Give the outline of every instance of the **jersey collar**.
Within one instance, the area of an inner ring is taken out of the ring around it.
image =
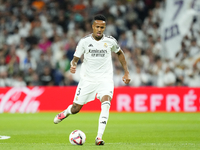
[[[104,39],[105,36],[104,33],[102,37],[99,41],[100,41]],[[96,41],[98,40],[96,40],[94,39],[92,35],[93,34],[92,32],[91,37],[92,39]]]

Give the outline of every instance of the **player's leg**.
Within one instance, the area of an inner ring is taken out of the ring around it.
[[[68,117],[69,115],[78,113],[81,109],[83,105],[79,105],[79,104],[74,103],[71,105],[69,105],[67,109],[66,109],[62,112],[55,116],[54,121],[55,124],[57,124],[63,120],[64,119]]]
[[[56,115],[54,119],[54,123],[56,124],[60,123],[63,119],[67,118],[70,114],[75,114],[79,112],[82,107],[84,103],[85,102],[79,102],[77,101],[77,97],[81,95],[79,94],[82,93],[81,88],[83,85],[82,81],[81,83],[80,81],[76,90],[76,92],[74,98],[73,104],[68,106],[69,107],[62,112]]]
[[[75,102],[71,105],[69,105],[67,109],[63,111],[63,112],[66,117],[71,114],[75,114],[79,112],[81,109],[83,105],[77,104]]]
[[[95,144],[98,145],[103,145],[105,144],[103,140],[102,139],[108,120],[109,116],[109,112],[111,103],[112,96],[113,98],[114,85],[113,81],[103,81],[103,83],[102,81],[98,87],[98,91],[97,98],[100,99],[101,103],[101,112],[99,118],[98,130],[96,139],[95,140]]]
[[[81,109],[83,105],[92,100],[94,100],[96,94],[95,91],[96,84],[91,83],[84,81],[80,81],[78,87],[77,87],[73,102],[73,104],[68,106],[68,108],[62,112],[57,115],[54,119],[54,123],[56,124],[60,122],[64,119],[68,117],[70,114],[74,114],[78,113]]]
[[[98,130],[97,136],[95,142],[96,145],[103,145],[105,144],[103,140],[102,139],[103,134],[105,130],[107,122],[109,117],[109,113],[110,105],[111,97],[108,95],[106,95],[102,97],[101,102],[101,111],[99,119]]]

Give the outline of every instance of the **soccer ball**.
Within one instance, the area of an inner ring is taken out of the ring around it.
[[[80,130],[75,130],[71,132],[69,136],[69,140],[72,145],[83,145],[84,144],[86,140],[86,136],[85,133]]]

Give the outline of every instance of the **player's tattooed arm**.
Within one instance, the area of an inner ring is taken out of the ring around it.
[[[124,70],[124,77],[123,75],[122,79],[126,85],[127,84],[129,83],[131,79],[130,78],[128,69],[126,59],[125,61],[125,57],[124,54],[122,50],[121,50],[117,52],[118,58]]]
[[[71,73],[75,73],[76,71],[76,67],[79,60],[79,58],[74,56],[74,57],[71,62],[70,65],[70,71]]]

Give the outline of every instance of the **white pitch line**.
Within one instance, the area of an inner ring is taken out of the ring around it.
[[[0,140],[8,139],[12,137],[9,136],[4,136],[0,135]]]

